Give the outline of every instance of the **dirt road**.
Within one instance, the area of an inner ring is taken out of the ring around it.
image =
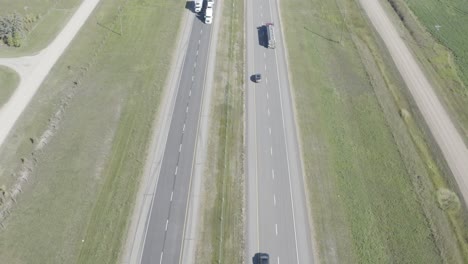
[[[384,41],[398,69],[410,91],[429,128],[441,150],[457,182],[465,202],[468,202],[468,151],[459,133],[452,122],[447,112],[442,105],[435,93],[433,88],[426,77],[410,51],[401,38],[382,7],[379,0],[360,0],[361,5],[366,12],[372,23]]]
[[[4,64],[13,68],[20,74],[21,80],[19,85],[9,100],[0,110],[0,146],[1,146],[19,117],[31,100],[50,70],[71,42],[92,12],[100,0],[84,0],[67,24],[53,41],[43,50],[37,55],[33,57],[28,57],[18,58],[16,62],[14,58],[3,59]]]

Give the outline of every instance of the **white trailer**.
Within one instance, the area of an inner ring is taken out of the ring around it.
[[[265,28],[266,26],[266,30],[268,42],[268,48],[274,49],[276,45],[276,43],[274,31],[274,24],[272,23],[266,23]]]
[[[203,0],[194,0],[195,8],[195,12],[198,13],[201,11],[203,4]]]

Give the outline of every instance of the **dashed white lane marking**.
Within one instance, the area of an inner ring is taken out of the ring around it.
[[[177,175],[178,170],[178,166],[176,166],[175,171],[175,175]]]
[[[187,105],[186,109],[186,113],[188,113],[189,107]]]
[[[275,193],[273,197],[274,202],[274,206],[276,206],[276,198]]]
[[[168,220],[167,218],[166,223],[165,229],[167,232],[168,224]]]
[[[160,262],[159,263],[161,264],[162,263],[163,253],[162,251],[160,257]]]
[[[194,63],[194,68],[196,68],[197,64],[197,62]]]
[[[182,146],[182,142],[179,147],[179,152],[181,152]]]
[[[269,117],[270,115],[270,109],[269,108],[267,109],[268,115]]]
[[[198,41],[198,44],[202,43],[201,42],[200,38]]]
[[[199,53],[199,50],[197,50],[196,53],[197,57]]]
[[[174,200],[173,199],[173,190],[171,193],[170,201]]]
[[[192,76],[192,83],[194,80],[194,76]]]
[[[269,128],[269,133],[271,136],[271,128]]]
[[[202,34],[203,30],[201,28],[200,33],[201,34]]]
[[[184,122],[183,129],[183,133],[185,130],[185,126],[186,126]]]
[[[191,91],[190,89],[189,93],[189,97],[190,97],[192,92]]]
[[[267,91],[266,97],[267,95],[267,99],[269,99],[269,93]]]
[[[275,178],[275,174],[273,168],[272,170],[272,178],[274,179]]]
[[[277,260],[277,264],[280,264],[280,259],[278,255]]]
[[[271,157],[273,155],[273,151],[271,146],[270,151]]]
[[[278,228],[276,223],[275,225],[275,229],[276,237],[278,234]]]
[[[264,58],[266,58],[266,53],[264,51]]]
[[[267,69],[267,65],[265,63],[265,72]]]

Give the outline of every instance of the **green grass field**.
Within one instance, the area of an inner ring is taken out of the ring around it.
[[[182,14],[185,10],[185,1],[170,1],[103,0],[69,48],[54,67],[35,97],[0,150],[0,185],[12,186],[22,165],[21,158],[33,161],[31,175],[5,224],[5,228],[0,233],[0,257],[2,263],[117,263],[126,231],[147,150],[148,143],[170,62]],[[41,151],[34,151],[44,130],[56,127],[55,135]],[[62,112],[58,121],[54,117],[60,108]],[[120,27],[120,17],[122,22],[122,31]],[[119,18],[119,6],[122,11]]]
[[[468,82],[468,47],[466,44],[468,40],[468,27],[466,26],[468,23],[468,8],[466,1],[460,0],[438,0],[416,1],[409,1],[405,1],[414,13],[430,33],[452,52],[453,52],[454,59],[461,73],[461,77],[466,85]]]
[[[445,181],[429,153],[423,153],[429,146],[415,120],[419,116],[411,101],[406,99],[408,93],[382,44],[368,25],[356,1],[349,0],[333,1],[317,1],[294,0],[281,3],[281,10],[288,50],[303,155],[320,263],[461,263],[467,259],[457,238],[464,230],[454,231],[447,213],[440,209],[435,198],[436,194],[435,180]]]
[[[201,236],[198,244],[196,263],[242,263],[244,251],[244,229],[243,225],[244,221],[242,211],[244,198],[243,135],[243,111],[244,47],[243,26],[244,22],[243,15],[244,5],[242,0],[228,0],[223,3],[223,17],[218,38],[217,57],[213,93],[208,162],[205,168],[202,207],[202,221]]]
[[[0,66],[0,81],[1,85],[0,90],[0,107],[5,103],[7,102],[10,97],[13,93],[19,83],[20,79],[18,74],[12,70],[6,67],[2,66]]]
[[[11,48],[5,45],[0,45],[0,57],[9,57],[29,55],[40,50],[48,45],[60,31],[79,5],[83,0],[59,0],[55,1],[27,0],[17,0],[13,1],[9,0],[0,0],[0,16],[6,15],[15,12],[25,15],[29,14],[40,17],[27,34],[20,48]]]

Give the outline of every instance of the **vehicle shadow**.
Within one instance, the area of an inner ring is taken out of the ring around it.
[[[197,13],[195,11],[195,1],[187,1],[185,7],[187,9],[193,13]]]
[[[199,13],[195,13],[197,18],[198,19],[203,23],[205,23],[205,14],[204,10],[206,9],[202,9]]]
[[[264,25],[257,27],[258,37],[258,41],[259,45],[264,47],[267,48],[268,48],[267,43],[267,31],[266,33],[267,27]]]
[[[205,3],[203,6],[201,11],[197,13],[196,11],[195,13],[195,1],[187,1],[185,7],[188,10],[195,14],[197,19],[204,23],[205,23],[205,8],[206,10]]]

